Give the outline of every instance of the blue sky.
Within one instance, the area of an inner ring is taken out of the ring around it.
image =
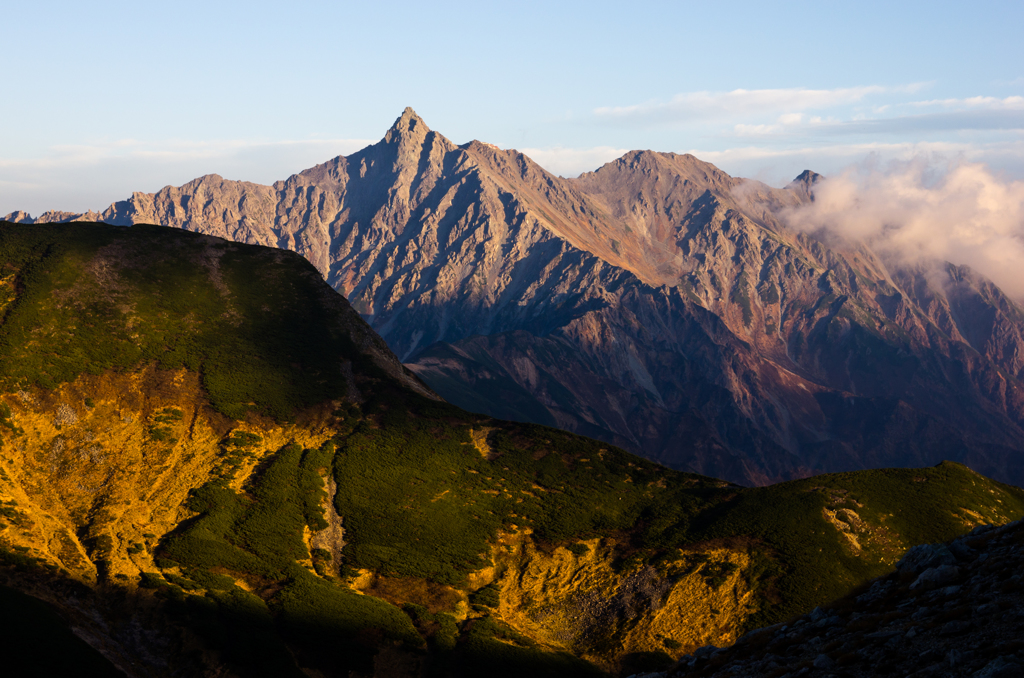
[[[1024,179],[1024,2],[785,3],[703,2],[419,3],[271,2],[77,3],[5,3],[0,71],[6,96],[0,117],[0,212],[101,209],[135,190],[152,191],[208,173],[266,184],[379,139],[406,105],[414,107],[430,126],[458,143],[476,139],[523,150],[553,172],[571,177],[635,148],[692,153],[732,173],[782,185],[805,167],[829,174],[865,160],[934,156],[982,162],[1006,179]]]

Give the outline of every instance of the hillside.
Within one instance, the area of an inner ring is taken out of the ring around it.
[[[24,222],[92,218],[118,224],[157,223],[238,241],[294,250],[308,259],[419,377],[452,403],[496,417],[545,424],[601,439],[667,465],[745,484],[762,484],[819,473],[891,466],[927,466],[949,458],[1005,482],[1024,483],[1023,311],[994,285],[966,268],[943,264],[908,266],[882,259],[864,245],[788,229],[780,211],[810,202],[818,176],[808,172],[784,190],[737,178],[691,156],[637,150],[575,180],[552,176],[521,153],[478,142],[455,145],[407,109],[380,142],[266,186],[208,176],[152,194],[138,193],[96,215],[11,215]]]
[[[731,648],[706,647],[682,659],[669,672],[648,674],[646,678],[668,678],[726,676],[781,676],[797,671],[808,677],[837,675],[868,678],[881,675],[992,678],[1014,678],[1024,673],[1024,589],[1021,578],[1024,526],[1020,521],[1003,527],[981,526],[952,542],[918,546],[897,563],[897,572],[876,580],[857,595],[847,597],[782,624],[752,632]]]
[[[107,659],[95,675],[126,675],[351,676],[598,675],[664,664],[701,646],[729,644],[744,632],[842,596],[872,577],[886,573],[910,545],[952,538],[980,523],[1003,523],[1024,516],[1024,491],[986,479],[958,464],[835,474],[753,489],[660,466],[601,442],[537,425],[500,421],[451,407],[419,382],[307,261],[295,254],[156,226],[20,225],[0,224],[0,277],[5,291],[0,329],[0,568],[5,585],[55,605],[56,617],[0,589],[59,648],[75,644],[52,630],[63,622]],[[11,663],[37,648],[14,646]]]

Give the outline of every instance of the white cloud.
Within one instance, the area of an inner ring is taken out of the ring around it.
[[[932,157],[936,163],[965,162],[983,163],[995,173],[1019,179],[1024,177],[1024,137],[1017,139],[994,139],[986,142],[978,141],[893,142],[889,143],[875,141],[859,143],[794,144],[786,146],[763,144],[753,144],[713,150],[695,148],[679,149],[718,166],[733,176],[753,178],[772,186],[784,186],[803,170],[810,169],[827,176],[840,175],[852,165],[867,162],[882,164],[893,162],[906,162],[918,157]]]
[[[779,124],[767,124],[753,125],[740,123],[735,125],[733,129],[735,135],[741,137],[751,137],[775,135],[783,131],[783,125]]]
[[[920,157],[882,167],[873,163],[861,164],[816,185],[814,203],[789,212],[785,217],[792,226],[806,230],[826,229],[852,240],[865,241],[878,252],[907,261],[926,263],[948,261],[960,265],[965,264],[987,276],[1011,296],[1024,300],[1024,182],[1001,179],[983,164],[964,162],[938,163],[933,159]]]
[[[908,96],[926,87],[927,82],[898,87],[869,86],[829,89],[790,88],[786,89],[735,90],[728,92],[692,92],[679,94],[670,101],[655,101],[631,106],[598,108],[594,111],[595,119],[630,126],[646,127],[687,124],[690,129],[722,138],[779,138],[900,135],[911,140],[935,139],[943,134],[979,131],[1012,131],[1024,129],[1024,96],[997,97],[980,95],[971,97],[907,101]]]
[[[867,118],[844,121],[831,121],[815,126],[809,126],[803,131],[817,135],[867,135],[886,134],[913,135],[971,131],[1010,131],[1024,129],[1024,114],[1019,110],[1008,108],[980,108],[947,111],[917,115],[898,116],[882,118]]]
[[[866,86],[847,88],[823,89],[790,88],[749,90],[738,89],[727,92],[711,92],[707,91],[683,93],[677,95],[667,102],[654,101],[636,105],[598,108],[593,113],[601,119],[629,122],[650,123],[723,118],[727,119],[782,111],[789,114],[810,110],[818,110],[859,103],[870,96],[888,93],[917,91],[924,85],[914,84],[901,87]]]
[[[743,137],[769,136],[787,132],[801,126],[803,122],[803,114],[799,113],[788,113],[780,116],[775,124],[765,124],[753,125],[740,123],[733,126],[733,131],[736,136]],[[821,117],[816,117],[809,124],[819,124],[821,121]]]
[[[557,146],[546,148],[527,148],[518,149],[551,173],[566,177],[574,177],[584,172],[593,170],[608,162],[613,161],[631,150],[604,146],[585,148],[568,148]]]
[[[1001,98],[979,96],[970,98],[917,101],[871,108],[871,116],[860,112],[847,119],[823,118],[814,115],[805,120],[800,113],[782,114],[775,123],[750,124],[739,123],[732,126],[732,136],[739,137],[807,136],[894,135],[933,135],[937,133],[988,130],[1010,131],[1024,129],[1024,97],[1016,96]],[[909,115],[891,114],[898,109],[916,111],[931,109],[931,111]]]
[[[847,165],[854,158],[859,159],[871,154],[887,157],[908,157],[925,153],[941,153],[945,154],[968,153],[979,149],[969,144],[941,142],[925,143],[900,142],[896,143],[869,142],[852,144],[836,144],[779,148],[764,146],[751,146],[737,147],[720,150],[705,150],[693,149],[684,151],[711,163],[742,162],[756,160],[772,160],[796,157],[827,158],[837,158]]]
[[[909,102],[909,105],[918,107],[935,106],[966,108],[975,108],[979,107],[999,109],[1024,110],[1024,97],[1018,96],[1011,96],[1003,98],[984,96],[974,96],[976,97],[928,100]]]

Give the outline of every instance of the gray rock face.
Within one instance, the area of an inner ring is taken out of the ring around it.
[[[960,574],[959,568],[954,565],[940,565],[942,566],[927,568],[911,585],[911,590],[922,588],[934,587],[956,581]]]
[[[931,568],[954,565],[957,559],[951,550],[943,544],[923,544],[911,548],[896,565],[897,571],[907,574],[916,574]]]
[[[820,176],[807,172],[784,190],[737,179],[691,156],[637,151],[573,180],[554,177],[520,153],[477,142],[456,146],[407,109],[379,143],[266,186],[208,176],[152,194],[138,193],[96,215],[45,214],[39,220],[99,219],[113,223],[157,223],[241,241],[292,249],[309,259],[414,372],[454,404],[500,417],[539,422],[598,437],[674,467],[755,485],[820,472],[884,466],[926,466],[950,458],[998,479],[1024,483],[1024,312],[993,285],[963,267],[901,268],[886,263],[863,246],[820,239],[786,229],[778,211],[809,201]]]

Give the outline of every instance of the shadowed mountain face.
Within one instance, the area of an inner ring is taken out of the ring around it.
[[[477,142],[456,146],[407,109],[380,142],[345,158],[341,156],[268,187],[209,176],[153,194],[138,193],[92,217],[116,224],[157,223],[240,241],[291,249],[305,256],[342,293],[411,369],[453,404],[492,415],[549,424],[606,440],[673,467],[755,484],[816,473],[891,465],[916,467],[951,458],[1006,481],[1024,483],[1024,395],[1019,378],[1024,367],[1024,316],[1018,306],[991,283],[963,267],[912,267],[884,261],[863,245],[789,231],[776,215],[810,200],[819,176],[807,171],[784,190],[732,177],[692,156],[636,151],[574,180],[554,177],[520,153]],[[45,214],[36,221],[67,220],[74,215]]]

